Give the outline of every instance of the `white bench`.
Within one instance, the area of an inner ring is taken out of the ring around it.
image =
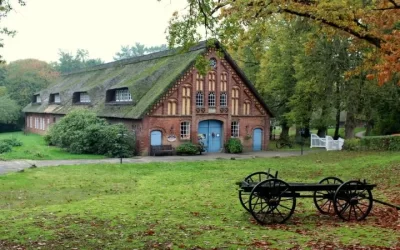
[[[338,140],[334,140],[331,136],[327,136],[324,138],[322,138],[315,134],[311,134],[311,143],[310,148],[317,147],[327,148],[325,149],[328,150],[341,150],[344,143],[344,139],[340,138]]]

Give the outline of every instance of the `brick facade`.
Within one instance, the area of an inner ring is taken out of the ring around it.
[[[219,59],[214,50],[209,50],[206,57],[216,60],[216,67],[205,76],[201,76],[194,67],[185,72],[179,80],[151,107],[143,118],[138,120],[107,118],[110,123],[123,123],[130,130],[134,130],[137,138],[137,148],[141,155],[147,155],[150,149],[150,135],[153,130],[162,131],[162,144],[170,144],[175,147],[182,143],[190,141],[197,144],[198,127],[200,121],[215,120],[222,122],[221,151],[224,144],[231,136],[231,121],[239,122],[239,138],[242,142],[246,152],[252,150],[253,140],[253,130],[262,129],[262,150],[267,149],[269,144],[270,122],[270,115],[261,103],[257,99],[245,82],[229,63],[226,59]],[[44,134],[48,127],[59,119],[61,115],[26,113],[26,128],[31,132]],[[190,138],[181,139],[181,122],[190,122]],[[203,94],[203,105],[196,105],[196,96],[199,92]],[[226,105],[221,106],[221,96],[224,92],[227,96]],[[209,106],[209,93],[214,96],[215,102],[211,101],[212,107]],[[177,139],[172,142],[171,137]]]

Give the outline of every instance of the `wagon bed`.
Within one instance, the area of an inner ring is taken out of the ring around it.
[[[370,212],[374,201],[386,205],[394,207],[400,210],[400,207],[377,200],[373,199],[372,191],[376,186],[365,181],[353,180],[345,182],[336,177],[327,177],[323,179],[318,183],[287,183],[277,178],[278,174],[272,175],[268,172],[257,172],[247,176],[243,181],[236,183],[240,186],[239,193],[239,198],[242,205],[260,224],[283,223],[290,218],[294,211],[296,206],[296,198],[313,198],[315,206],[323,214],[335,214],[343,220],[361,220],[366,218]],[[304,192],[312,192],[312,194],[304,194]]]

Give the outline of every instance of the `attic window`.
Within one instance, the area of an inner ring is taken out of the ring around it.
[[[87,104],[91,102],[90,97],[87,92],[75,92],[73,95],[73,103],[80,104]]]
[[[41,97],[38,93],[38,95],[34,95],[33,99],[33,103],[37,103],[40,104],[41,102]]]
[[[111,103],[131,103],[132,101],[132,97],[130,92],[128,88],[122,88],[120,89],[116,89],[108,90],[106,94],[106,102]]]
[[[55,94],[50,94],[49,103],[53,103],[57,104],[61,103],[60,94],[58,93],[53,93]]]

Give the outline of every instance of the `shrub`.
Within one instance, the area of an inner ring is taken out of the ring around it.
[[[360,150],[360,140],[358,139],[347,139],[344,141],[343,150],[356,151]]]
[[[360,147],[362,150],[383,151],[400,151],[400,137],[396,136],[369,136],[367,137],[363,137],[360,141]]]
[[[225,145],[226,152],[231,153],[241,153],[243,150],[243,146],[240,140],[241,139],[235,138],[230,138]]]
[[[176,149],[177,154],[181,154],[194,155],[198,153],[199,151],[199,146],[194,144],[190,142],[186,142],[188,143],[184,143],[178,146]]]
[[[13,138],[4,139],[3,141],[13,147],[21,146],[24,144],[21,141],[16,138],[13,137]]]
[[[46,142],[50,145],[55,145],[63,148],[72,153],[85,154],[98,154],[105,155],[109,157],[128,157],[134,154],[135,138],[133,134],[129,132],[123,124],[116,124],[110,125],[103,119],[97,117],[95,113],[85,110],[78,110],[70,113],[64,117],[57,123],[52,126],[45,138]]]
[[[1,141],[0,142],[0,154],[3,153],[9,152],[12,151],[12,146],[3,140]]]

